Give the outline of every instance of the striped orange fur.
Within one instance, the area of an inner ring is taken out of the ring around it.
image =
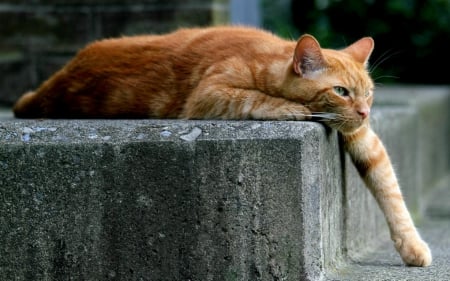
[[[427,266],[431,264],[432,260],[431,252],[428,246],[421,238],[415,227],[404,201],[397,179],[388,155],[381,141],[368,125],[362,127],[354,132],[347,134],[342,134],[346,148],[365,183],[377,201],[385,216],[390,230],[391,237],[397,250],[406,264],[417,266]]]
[[[377,200],[386,217],[396,247],[406,264],[425,267],[431,263],[431,255],[427,246],[420,238],[405,206],[391,163],[382,143],[369,126],[369,116],[373,98],[373,83],[367,70],[367,63],[374,46],[373,38],[365,37],[340,50],[322,49],[314,37],[306,34],[297,41],[285,40],[267,32],[252,27],[219,27],[184,29],[164,35],[126,37],[97,41],[80,50],[75,57],[37,89],[22,96],[14,106],[15,116],[21,118],[165,118],[212,119],[319,120],[343,134],[347,149],[366,184]]]

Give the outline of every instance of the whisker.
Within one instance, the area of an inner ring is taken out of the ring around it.
[[[340,117],[339,114],[327,112],[313,112],[307,116],[314,117],[330,120],[334,120],[339,118]]]
[[[374,63],[374,64],[370,66],[369,71],[369,73],[372,73],[378,67],[387,60],[391,58],[396,55],[400,54],[402,52],[398,51],[394,52],[390,54],[388,53],[392,51],[392,49],[389,49],[380,55]]]
[[[379,79],[385,78],[389,78],[398,79],[400,78],[398,76],[390,75],[382,75],[380,76],[379,76],[375,78],[373,78],[373,81],[375,81]]]
[[[335,118],[337,115],[338,114],[327,112],[312,112],[311,116],[322,117]]]
[[[310,115],[313,117],[321,118],[321,120],[334,120],[338,118],[338,115],[334,113],[314,113]]]
[[[299,114],[288,114],[285,116],[293,116],[291,115],[297,116],[314,117],[315,117],[332,120],[338,118],[339,116],[339,115],[335,113],[323,112],[314,112],[310,114],[297,113]]]

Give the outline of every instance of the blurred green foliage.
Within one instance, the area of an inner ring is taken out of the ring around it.
[[[450,0],[283,0],[277,1],[261,0],[264,27],[286,38],[295,39],[303,33],[313,34],[325,48],[340,48],[364,36],[372,36],[375,41],[375,49],[370,61],[372,68],[372,74],[377,83],[449,84],[448,71],[450,63]]]

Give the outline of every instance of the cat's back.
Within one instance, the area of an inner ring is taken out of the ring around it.
[[[183,75],[191,75],[193,71],[198,74],[215,64],[233,57],[238,57],[244,61],[258,59],[258,54],[291,56],[293,44],[278,37],[266,31],[251,27],[229,26],[220,26],[216,27],[178,29],[171,33],[160,35],[147,35],[129,36],[99,40],[89,44],[78,52],[75,58],[65,68],[66,73],[87,72],[91,75],[99,76],[110,75],[137,75],[153,73],[162,77],[173,76],[170,74]]]
[[[280,38],[267,31],[251,27],[231,26],[220,26],[216,27],[180,29],[169,34],[157,35],[145,35],[106,39],[92,43],[79,52],[73,63],[68,65],[66,73],[72,73],[79,77],[96,77],[95,84],[99,79],[113,84],[115,88],[120,81],[124,86],[132,83],[139,84],[141,89],[154,92],[165,92],[169,89],[174,92],[170,95],[188,95],[209,72],[221,72],[225,69],[241,77],[243,69],[251,69],[268,65],[276,59],[284,60],[291,58],[295,43]]]
[[[106,57],[117,55],[136,54],[144,54],[150,52],[171,55],[181,53],[188,56],[193,52],[196,54],[201,54],[203,58],[214,54],[216,58],[225,53],[232,55],[251,53],[267,52],[278,53],[281,47],[289,43],[267,31],[252,27],[238,26],[218,26],[216,27],[194,28],[185,28],[177,30],[171,33],[159,35],[146,35],[132,36],[100,40],[89,45],[80,52],[81,55],[94,53],[101,54]]]

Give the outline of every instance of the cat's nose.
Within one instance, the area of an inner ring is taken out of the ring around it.
[[[368,116],[370,112],[370,108],[366,107],[362,107],[362,108],[357,109],[357,113],[360,115],[362,119],[366,119]]]

